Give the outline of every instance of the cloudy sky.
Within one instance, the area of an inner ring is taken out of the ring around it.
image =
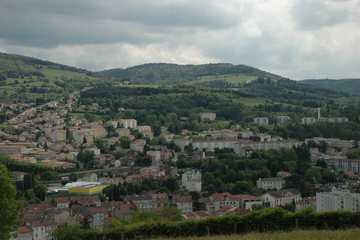
[[[247,65],[294,79],[323,78],[360,78],[360,0],[354,0],[174,0],[60,0],[56,1],[42,0],[0,0],[0,52],[21,54],[95,71],[114,68],[125,68],[145,63],[160,62],[184,64],[197,64],[222,62]]]

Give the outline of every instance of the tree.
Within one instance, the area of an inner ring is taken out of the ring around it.
[[[198,191],[192,191],[188,193],[192,196],[192,200],[194,201],[198,201],[201,197],[202,199],[202,194]]]
[[[314,177],[315,177],[316,181],[320,183],[322,179],[321,176],[321,174],[320,169],[315,168],[311,168],[306,171],[304,179],[305,177],[305,182],[311,182]]]
[[[113,173],[111,169],[110,168],[107,172],[107,175],[111,178],[112,178],[114,174]]]
[[[252,211],[256,211],[263,210],[264,209],[262,205],[263,204],[254,203],[256,204],[252,204],[251,207]]]
[[[78,174],[75,172],[74,172],[69,175],[69,179],[73,182],[76,182],[78,178]]]
[[[203,177],[203,181],[206,183],[210,183],[208,184],[213,183],[214,183],[215,179],[214,175],[212,174],[214,173],[209,172],[205,172],[204,176]]]
[[[87,214],[85,217],[81,222],[81,228],[84,229],[90,229],[90,223],[88,219],[88,218]]]
[[[40,174],[40,179],[43,181],[51,181],[53,175],[51,171],[46,171],[48,172],[44,172]]]
[[[176,178],[174,177],[169,177],[169,178],[162,180],[161,186],[162,186],[166,187],[169,191],[174,192],[180,189],[180,186]]]
[[[10,174],[4,165],[0,163],[0,183],[1,181],[0,194],[1,198],[0,203],[0,207],[1,211],[0,216],[0,239],[10,239],[11,236],[14,229],[20,226],[20,222],[17,220],[19,212],[22,210],[23,203],[21,201],[15,200],[16,196],[16,188],[13,182],[14,181],[10,178]]]
[[[41,184],[37,184],[34,188],[33,191],[36,197],[37,197],[44,202],[45,198],[47,192],[47,188],[46,186]]]

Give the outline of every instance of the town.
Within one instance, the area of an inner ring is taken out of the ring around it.
[[[9,168],[17,189],[17,199],[23,199],[26,203],[18,218],[23,221],[23,225],[17,229],[18,237],[30,236],[36,240],[51,238],[54,231],[63,224],[72,225],[76,224],[100,230],[108,227],[114,218],[120,221],[131,220],[135,212],[142,211],[161,212],[168,206],[176,206],[184,219],[201,219],[232,214],[243,215],[255,210],[266,208],[282,207],[293,212],[304,209],[309,206],[320,212],[334,210],[358,211],[360,206],[351,204],[360,200],[360,187],[356,182],[360,178],[358,165],[360,160],[346,158],[360,142],[335,138],[314,137],[304,141],[290,140],[264,133],[250,131],[235,125],[230,129],[203,131],[196,133],[183,128],[173,132],[163,126],[159,129],[153,129],[148,125],[138,125],[138,120],[125,118],[106,121],[94,119],[89,113],[81,114],[73,113],[73,109],[85,109],[100,112],[105,110],[95,103],[88,105],[79,104],[78,99],[81,92],[75,91],[66,98],[60,100],[25,103],[1,104],[2,109],[10,118],[1,130],[0,135],[3,140],[0,145],[1,162]],[[292,176],[298,162],[307,159],[311,167],[305,173],[305,181],[303,186],[296,184],[291,185],[291,181],[296,181],[296,173]],[[339,123],[349,121],[344,117],[320,117],[320,109],[318,109],[318,118],[305,117],[300,120],[305,125],[320,121]],[[199,112],[195,120],[211,122],[216,120],[216,114],[212,112]],[[265,117],[255,117],[254,125],[269,125],[269,120]],[[282,125],[291,118],[287,116],[277,116],[278,124]],[[134,112],[137,110],[118,107],[118,113]],[[234,159],[226,165],[218,160],[227,158]],[[304,155],[300,158],[302,149],[308,152],[309,156]],[[187,118],[180,117],[178,121],[187,121]],[[282,154],[279,159],[271,155]],[[177,118],[176,114],[170,114],[171,118]],[[266,163],[260,159],[269,159]],[[207,166],[203,167],[204,160]]]

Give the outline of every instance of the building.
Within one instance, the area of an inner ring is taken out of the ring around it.
[[[333,188],[331,192],[318,192],[316,195],[316,211],[318,212],[331,211],[339,210],[358,211],[360,210],[359,205],[360,198],[360,194],[356,193],[350,193],[350,191],[346,189],[345,190]]]
[[[133,119],[119,119],[118,121],[120,125],[120,128],[136,128],[137,126],[137,120]]]
[[[301,118],[302,125],[303,124],[307,125],[315,122],[315,118],[313,117],[305,117]]]
[[[337,123],[348,122],[348,118],[344,117],[321,117],[316,120],[318,121],[324,121]]]
[[[116,129],[116,131],[119,135],[119,137],[130,135],[130,129],[126,128],[120,128]]]
[[[218,149],[227,148],[234,148],[234,143],[237,141],[231,140],[201,140],[197,141],[194,141],[192,142],[194,150],[195,148],[199,148],[200,150],[205,148],[211,151],[215,151],[215,148],[220,148]]]
[[[100,193],[102,193],[102,190],[109,185],[104,184],[101,185],[97,184],[88,184],[88,185],[76,187],[69,188],[68,190],[69,194],[74,193],[82,195],[92,195]]]
[[[266,117],[257,117],[255,118],[254,119],[254,123],[258,124],[262,123],[267,124],[269,124],[268,118]]]
[[[20,146],[12,145],[0,145],[0,154],[9,155],[21,154],[25,154],[27,153],[26,148],[25,146],[19,145]]]
[[[193,191],[197,191],[201,192],[201,181],[193,179],[189,179],[191,180],[186,181],[186,184],[185,189],[190,192]]]
[[[196,169],[191,169],[189,170],[188,170],[182,174],[182,188],[185,189],[186,189],[187,181],[190,181],[188,180],[193,179],[199,181],[201,184],[201,174],[200,170]]]
[[[285,180],[282,178],[266,178],[262,179],[260,178],[257,182],[257,187],[269,190],[274,190],[272,189],[280,190],[282,187],[284,183],[285,185]]]
[[[335,161],[335,171],[338,171],[342,169],[346,172],[350,172],[355,174],[359,174],[360,172],[360,159],[338,159],[336,160]]]
[[[251,205],[252,206],[254,204],[260,204],[264,206],[263,201],[264,203],[264,199],[260,197],[249,195],[233,195],[240,200],[239,205],[240,208],[248,209],[248,210],[252,211]]]
[[[290,117],[288,116],[277,116],[278,120],[280,125],[283,125],[285,121],[290,119]]]
[[[298,202],[302,200],[301,195],[302,194],[294,189],[285,189],[287,190],[273,191],[269,191],[269,192],[262,195],[261,196],[265,201],[270,203],[269,206],[272,207],[284,206],[293,202]]]
[[[58,141],[65,141],[66,139],[66,130],[56,130],[54,131],[53,132],[52,139]]]
[[[191,139],[184,139],[180,138],[178,139],[174,139],[175,146],[176,145],[180,147],[182,151],[184,151],[184,147],[190,144],[188,143],[191,143]]]
[[[213,214],[214,213],[224,206],[227,205],[236,206],[238,207],[240,203],[240,199],[233,195],[227,192],[223,193],[215,193],[209,197],[209,201],[211,202],[206,203],[207,211],[209,215]]]
[[[210,121],[214,121],[216,117],[216,113],[208,112],[201,112],[197,115],[202,119],[200,120],[209,119]]]
[[[33,230],[33,234],[34,240],[43,240],[52,239],[52,232],[57,229],[57,224],[54,222],[46,220],[36,220],[38,221],[33,221],[29,222],[26,224],[29,228]]]
[[[85,181],[88,182],[97,182],[98,178],[96,174],[94,173],[86,173],[82,180],[85,182]]]
[[[251,154],[253,153],[253,149],[250,147],[242,147],[241,149],[240,156],[248,158],[251,158]]]

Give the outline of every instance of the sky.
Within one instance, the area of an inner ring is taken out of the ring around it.
[[[222,63],[243,64],[296,80],[307,79],[321,79],[360,78],[360,0],[354,0],[174,0],[61,0],[57,1],[41,0],[0,0],[0,52],[24,55],[93,71],[98,71],[115,68],[125,68],[148,63],[166,63],[189,64]]]

